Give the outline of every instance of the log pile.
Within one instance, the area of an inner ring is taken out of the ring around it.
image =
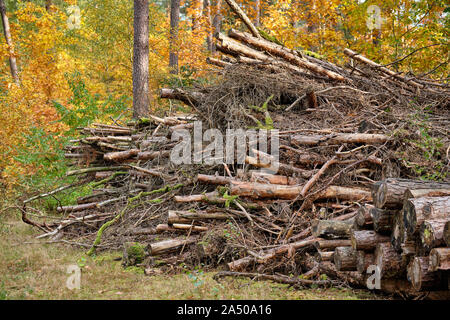
[[[427,125],[448,146],[448,88],[434,81],[402,76],[348,49],[343,53],[350,58],[348,65],[340,66],[285,47],[259,34],[241,9],[235,11],[249,26],[251,34],[235,30],[217,34],[216,48],[223,55],[207,59],[215,68],[212,72],[213,81],[207,86],[194,85],[190,88],[162,88],[160,97],[188,105],[191,114],[174,113],[126,122],[115,119],[109,124],[96,123],[80,129],[80,136],[65,147],[66,157],[72,166],[66,175],[75,178],[73,183],[24,200],[22,204],[22,220],[43,231],[39,238],[85,247],[90,255],[99,250],[127,248],[127,258],[131,242],[145,246],[146,266],[164,265],[175,269],[179,264],[214,266],[226,266],[230,271],[222,276],[250,276],[256,279],[269,279],[298,286],[344,284],[366,287],[367,270],[372,264],[380,268],[382,290],[409,294],[448,291],[450,226],[449,221],[450,184],[446,182],[427,182],[409,179],[417,176],[409,164],[422,162],[428,165],[429,158],[410,151],[417,150],[415,127],[410,128],[410,104],[439,111]],[[225,129],[278,129],[279,158],[275,161],[269,153],[254,149],[249,140],[244,142],[247,151],[243,165],[236,162],[207,164],[200,151],[200,163],[175,164],[171,157],[179,145],[178,134],[183,131],[192,136],[197,121],[202,121],[205,129],[219,129],[225,137]],[[32,203],[46,197],[55,198],[73,188],[90,190],[90,194],[79,196],[75,203],[58,203],[56,217],[50,221],[28,213]],[[437,147],[440,162],[447,149]],[[275,164],[279,171],[271,172],[267,163]],[[449,162],[438,169],[448,172]],[[333,280],[322,280],[323,273]],[[233,9],[234,1],[226,0]],[[295,278],[281,275],[294,274]]]
[[[353,226],[348,229],[343,229],[342,225],[330,220],[321,220],[317,223],[327,225],[327,237],[343,241],[350,240],[350,244],[344,244],[335,248],[319,248],[317,263],[323,263],[322,257],[331,257],[328,261],[332,261],[337,272],[357,273],[356,277],[362,284],[373,274],[374,269],[370,270],[369,266],[375,266],[379,268],[381,289],[389,288],[404,294],[417,295],[423,292],[440,292],[449,290],[448,284],[450,259],[450,247],[445,238],[445,229],[450,223],[450,184],[394,178],[390,178],[373,184],[371,193],[373,200],[373,205],[369,204],[361,205],[353,222]],[[397,284],[392,286],[393,281]]]

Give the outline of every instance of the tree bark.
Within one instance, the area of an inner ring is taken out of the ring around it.
[[[334,250],[338,247],[346,247],[351,246],[351,241],[347,239],[327,240],[322,240],[324,239],[320,240],[319,240],[314,243],[314,247],[318,250]]]
[[[356,134],[350,133],[336,133],[338,134],[324,135],[295,135],[291,136],[291,143],[302,146],[305,145],[313,146],[318,145],[339,145],[347,143],[357,143],[376,144],[380,144],[385,142],[389,139],[386,135],[378,134],[366,134],[360,133]]]
[[[356,256],[357,254],[357,271],[360,273],[365,274],[369,266],[375,264],[375,255],[372,253],[367,253],[363,251],[357,251]]]
[[[134,0],[134,34],[133,57],[133,118],[136,119],[147,116],[149,112],[149,0]]]
[[[149,254],[153,256],[167,253],[175,251],[180,248],[184,246],[196,242],[193,240],[184,240],[173,239],[169,240],[161,241],[159,242],[150,244],[148,247]]]
[[[379,233],[385,234],[389,234],[391,233],[395,215],[396,215],[396,211],[379,209],[380,208],[373,208],[369,210],[372,218],[374,230]]]
[[[353,222],[329,220],[314,220],[312,224],[312,232],[313,236],[317,237],[332,238],[336,239],[337,238],[349,238],[351,230],[353,226]]]
[[[373,206],[369,204],[360,205],[355,218],[355,225],[357,229],[363,229],[372,228],[373,224],[372,218],[370,213],[370,209],[374,207]]]
[[[406,266],[404,261],[401,255],[396,252],[392,245],[388,242],[387,242],[377,244],[375,251],[375,261],[380,270],[381,278],[386,278],[399,277],[403,275],[406,270]]]
[[[351,233],[351,241],[353,249],[357,250],[372,251],[376,248],[379,243],[387,242],[390,238],[388,236],[384,236],[379,234],[374,231],[370,230],[366,230],[360,231],[353,230]]]
[[[444,229],[444,240],[447,246],[450,247],[450,221],[446,223]]]
[[[414,199],[410,199],[406,200],[403,208],[404,214],[404,222],[406,229],[407,234],[411,235],[418,231],[420,225],[424,220],[445,219],[449,217],[450,213],[450,196],[448,197],[426,197]]]
[[[177,50],[178,32],[180,16],[180,0],[171,0],[170,5],[170,44],[169,63],[170,73],[174,74],[178,74],[178,54]]]
[[[193,221],[200,220],[225,220],[231,217],[229,214],[220,212],[211,212],[199,211],[195,212],[185,211],[179,211],[169,210],[168,215],[168,225],[179,224],[189,224]]]
[[[351,247],[337,247],[334,252],[334,262],[337,271],[356,271],[357,260],[356,251]]]
[[[387,207],[394,208],[401,208],[405,198],[405,193],[407,190],[430,189],[450,189],[450,183],[442,183],[427,181],[413,180],[397,178],[388,178],[388,179],[377,182],[372,186],[372,194],[374,205],[378,208],[383,208]]]
[[[450,189],[419,189],[413,190],[407,189],[404,194],[404,198],[405,200],[413,198],[428,197],[437,197],[450,196]]]
[[[19,80],[17,64],[14,51],[14,47],[11,35],[9,22],[6,10],[6,6],[4,0],[0,0],[0,13],[1,15],[4,34],[6,41],[7,46],[8,44],[10,69],[12,77],[15,83],[20,86],[20,80]]]

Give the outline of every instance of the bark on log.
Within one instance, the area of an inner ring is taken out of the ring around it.
[[[291,165],[286,164],[276,161],[260,161],[256,158],[248,156],[244,159],[246,163],[260,168],[265,168],[269,170],[274,169],[271,171],[277,171],[281,174],[286,175],[292,175],[304,178],[310,178],[314,172],[310,170],[301,169]]]
[[[406,230],[405,229],[403,215],[404,217],[403,211],[400,211],[395,214],[394,219],[392,230],[391,239],[391,243],[394,248],[398,253],[399,251],[400,253],[402,244],[407,240]]]
[[[301,186],[295,186],[273,185],[257,183],[251,183],[244,182],[240,183],[231,183],[231,194],[234,195],[259,199],[269,198],[286,199],[291,200],[297,198],[302,188]]]
[[[319,240],[314,243],[314,247],[318,250],[333,250],[333,251],[338,247],[346,247],[351,246],[351,241],[347,239],[339,239],[335,240]]]
[[[168,232],[202,232],[209,231],[207,227],[196,226],[188,224],[174,224],[170,226],[167,224],[160,224],[156,226],[156,231],[157,233]]]
[[[334,251],[319,251],[316,255],[316,259],[318,262],[333,261],[334,261]]]
[[[357,251],[356,256],[357,254],[357,264],[356,268],[359,273],[365,274],[369,266],[375,264],[375,255],[372,253],[367,253],[364,251]]]
[[[293,65],[277,59],[275,59],[270,56],[259,51],[246,46],[220,33],[218,36],[218,38],[221,43],[217,45],[217,49],[225,54],[229,54],[236,57],[243,56],[258,60],[265,63],[275,67],[288,69],[299,74],[303,75],[305,74],[305,70]]]
[[[210,175],[198,174],[197,176],[197,180],[204,183],[208,184],[219,185],[227,185],[231,183],[233,181],[237,181],[238,183],[238,180],[232,179],[234,178],[220,176]]]
[[[337,247],[334,252],[334,262],[337,271],[356,271],[357,259],[356,255],[356,251],[351,247]]]
[[[322,220],[314,220],[312,224],[312,233],[314,237],[333,238],[335,239],[340,238],[347,238],[350,236],[350,232],[353,226],[353,222],[351,221]]]
[[[128,159],[129,159],[137,155],[139,155],[138,154],[140,150],[138,149],[129,149],[131,150],[116,152],[112,152],[104,154],[103,158],[105,159],[103,160],[118,162]]]
[[[98,202],[92,202],[94,203],[89,203],[76,205],[70,206],[57,207],[57,212],[65,212],[63,213],[77,212],[92,209],[96,208]]]
[[[230,7],[239,17],[242,20],[254,37],[258,38],[262,38],[258,30],[257,29],[248,17],[244,12],[234,0],[225,0]]]
[[[172,99],[181,101],[187,105],[194,107],[196,107],[199,103],[199,101],[203,98],[203,94],[199,92],[191,92],[185,91],[181,89],[173,89],[163,88],[160,92],[160,98],[167,99]]]
[[[446,219],[426,220],[421,224],[419,231],[419,238],[418,238],[420,249],[419,251],[423,254],[429,253],[431,249],[436,247],[445,246],[444,235],[444,229],[446,222],[450,221],[450,217]]]
[[[193,221],[200,220],[211,220],[209,219],[218,220],[225,220],[231,217],[229,214],[218,212],[210,212],[212,213],[201,211],[194,212],[188,211],[180,211],[168,210],[168,225],[179,224],[188,224]]]
[[[444,231],[444,240],[448,248],[449,246],[450,248],[450,222],[448,222],[445,224]]]
[[[441,183],[406,179],[394,178],[388,178],[388,179],[377,182],[372,186],[372,196],[374,205],[378,208],[392,207],[393,208],[401,208],[403,205],[406,190],[429,189],[450,189],[450,183]]]
[[[379,234],[372,230],[365,230],[359,231],[353,230],[351,233],[351,240],[352,248],[355,250],[374,251],[377,245],[381,243],[387,242],[391,239],[388,236],[384,236]]]
[[[439,197],[450,196],[450,189],[417,189],[415,190],[407,189],[404,194],[404,200],[411,199],[411,198],[432,197]]]
[[[429,291],[444,290],[448,288],[448,284],[446,279],[441,272],[429,270],[429,257],[415,257],[410,263],[408,267],[409,271],[409,277],[414,289],[418,291]]]
[[[230,271],[234,271],[238,272],[246,270],[249,266],[256,264],[256,258],[252,256],[248,256],[231,262],[227,264]]]
[[[270,174],[257,171],[252,171],[254,172],[251,172],[250,180],[251,182],[264,183],[270,184],[289,185],[298,185],[299,181],[297,179],[287,176]]]
[[[373,224],[372,218],[370,213],[370,209],[375,207],[369,204],[360,205],[355,218],[355,227],[358,229],[364,229],[371,228]]]
[[[302,146],[307,145],[311,146],[320,145],[340,145],[346,143],[352,144],[353,143],[378,144],[384,143],[388,140],[388,136],[380,134],[366,134],[360,133],[356,134],[348,133],[335,133],[337,134],[323,135],[295,135],[291,136],[291,143],[295,145]]]
[[[432,271],[445,270],[450,270],[450,248],[444,247],[446,248],[435,248],[431,250],[429,257],[429,270]]]
[[[152,160],[158,158],[167,158],[170,156],[171,152],[170,150],[164,150],[162,151],[149,151],[139,152],[137,155],[137,160]]]
[[[351,201],[371,201],[372,199],[371,195],[369,191],[363,189],[346,187],[334,186],[329,186],[324,190],[314,196],[316,200],[319,199],[335,199]]]
[[[380,208],[373,208],[369,210],[372,218],[374,230],[379,233],[385,234],[389,234],[391,233],[395,215],[396,215],[397,211],[378,209]]]
[[[180,248],[187,245],[195,242],[195,240],[187,240],[171,239],[169,240],[161,241],[159,242],[150,244],[147,248],[148,251],[150,255],[154,256],[163,254],[175,251]]]
[[[386,278],[399,277],[403,275],[406,271],[406,266],[403,259],[401,255],[397,253],[393,247],[390,242],[385,242],[377,244],[375,251],[375,261],[380,270],[381,278]]]
[[[406,229],[407,234],[411,235],[418,231],[420,225],[424,220],[445,219],[449,218],[450,214],[450,196],[448,197],[426,197],[414,199],[410,199],[406,200],[403,208],[404,214],[404,222]]]
[[[379,70],[390,76],[391,76],[397,79],[410,84],[416,87],[423,87],[423,85],[417,83],[400,75],[397,73],[387,68],[382,66],[375,62],[351,50],[347,48],[345,49],[344,50],[344,54],[356,60],[366,64]]]
[[[332,71],[324,69],[324,68],[309,61],[301,58],[299,55],[292,52],[288,49],[282,46],[261,38],[259,39],[251,36],[250,34],[241,32],[231,29],[228,34],[228,36],[234,39],[238,40],[258,49],[258,50],[270,53],[271,55],[279,57],[285,60],[289,63],[298,67],[312,71],[312,72],[320,75],[325,76],[333,80],[341,81],[345,81],[344,77]]]

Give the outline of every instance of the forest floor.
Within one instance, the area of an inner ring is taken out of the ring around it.
[[[383,299],[387,297],[376,295],[366,290],[355,290],[346,288],[312,289],[297,290],[284,285],[266,281],[257,282],[246,279],[226,279],[218,283],[212,278],[215,272],[187,271],[173,275],[157,274],[148,276],[139,268],[123,268],[119,259],[122,252],[112,252],[102,253],[92,258],[85,255],[85,250],[79,249],[62,244],[48,244],[35,239],[38,231],[23,223],[16,214],[7,213],[3,210],[0,216],[0,300],[9,299],[263,299],[275,300],[280,299],[298,300],[323,299],[332,300]],[[68,276],[67,267],[75,264],[81,268],[81,289],[67,290],[66,283]]]

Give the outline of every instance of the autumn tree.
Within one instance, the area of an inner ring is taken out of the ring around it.
[[[133,118],[137,119],[148,115],[149,109],[149,0],[134,0],[134,33],[133,56]]]

